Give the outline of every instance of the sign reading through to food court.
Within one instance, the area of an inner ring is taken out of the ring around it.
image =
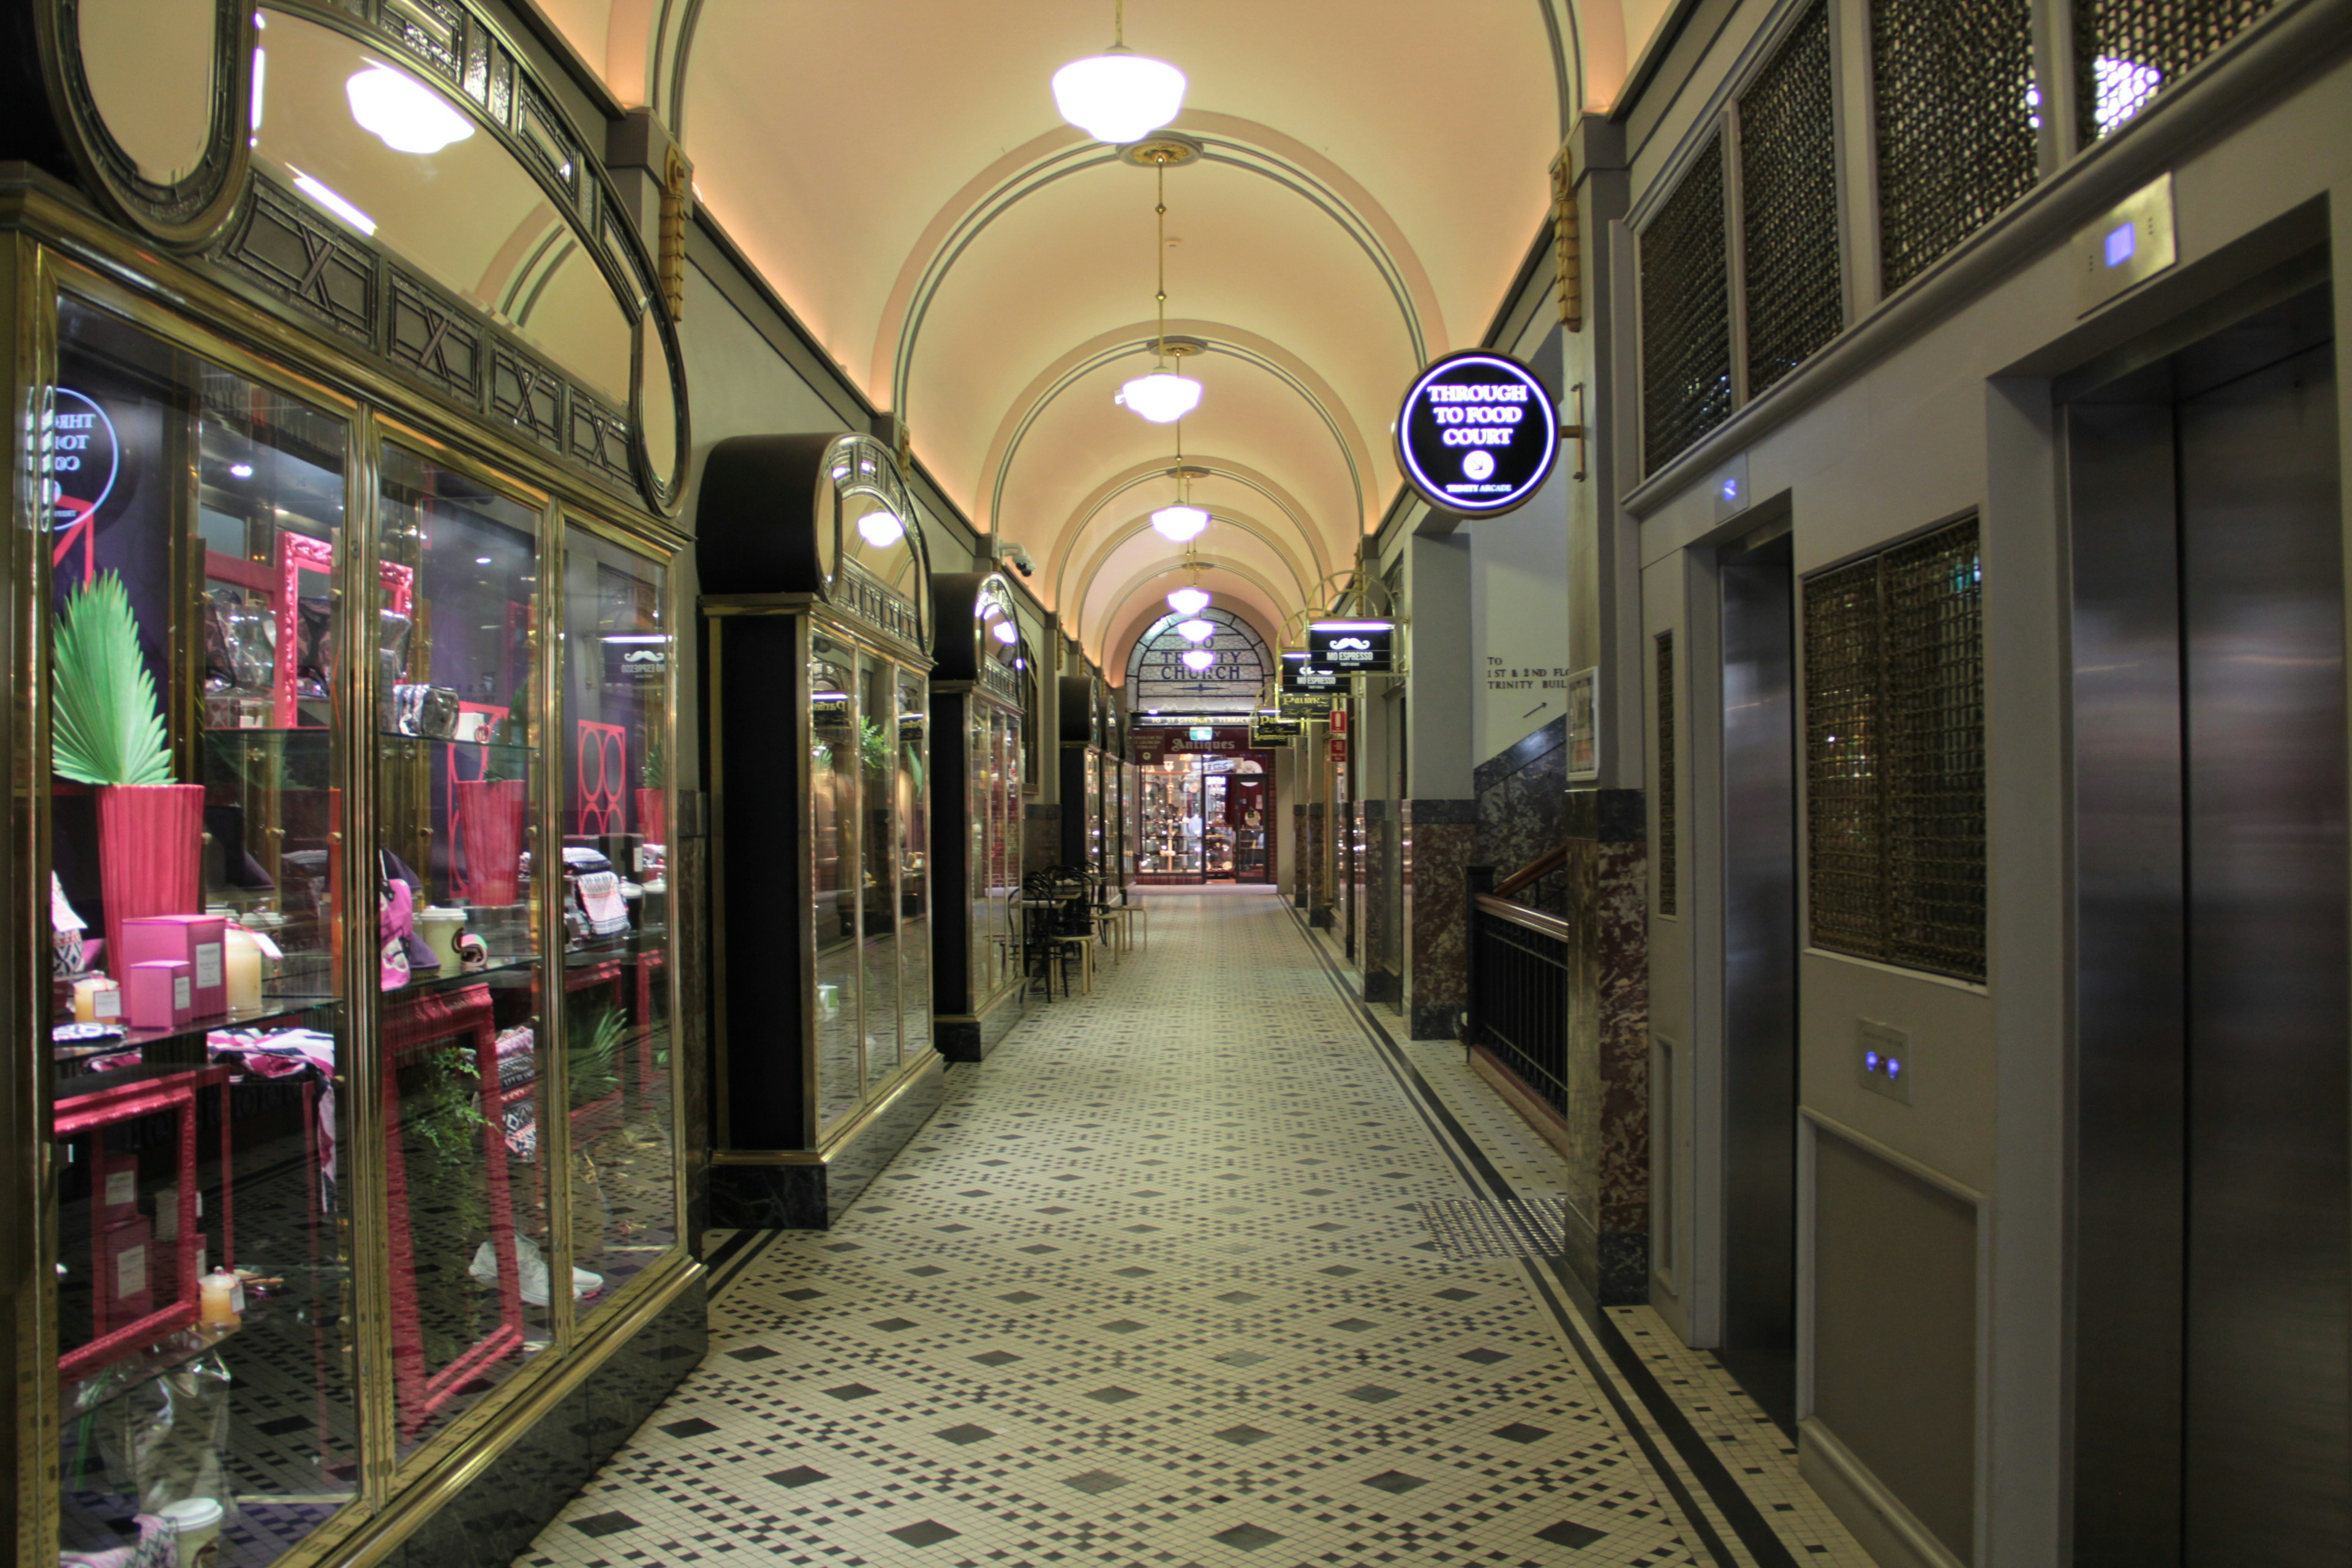
[[[1522,505],[1541,487],[1558,454],[1559,417],[1550,395],[1530,369],[1506,356],[1485,351],[1447,355],[1423,372],[1404,398],[1395,428],[1400,461],[1410,482],[1433,507],[1471,517],[1500,514]]]

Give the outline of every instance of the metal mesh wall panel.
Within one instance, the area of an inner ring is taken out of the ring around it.
[[[1881,674],[1879,562],[1874,559],[1811,580],[1805,584],[1803,610],[1810,941],[1813,946],[1878,959],[1885,951],[1885,915],[1882,871],[1885,840],[1880,743]]]
[[[1655,852],[1656,904],[1659,913],[1671,914],[1676,911],[1677,857],[1675,716],[1674,640],[1671,631],[1656,637],[1657,730],[1657,774],[1654,787],[1657,804],[1657,823]]]
[[[1720,137],[1711,140],[1640,238],[1643,353],[1643,401],[1645,470],[1654,472],[1728,416],[1731,404],[1731,353],[1722,153]]]
[[[1748,395],[1759,395],[1832,339],[1843,325],[1836,186],[1829,16],[1825,0],[1818,0],[1781,45],[1738,105]]]
[[[2152,99],[2273,8],[2274,0],[2076,0],[2074,10],[2075,66],[2082,138],[2087,143],[2115,131],[2147,106]]]
[[[1981,593],[1977,523],[1972,520],[1885,553],[1882,570],[1887,918],[1886,961],[1973,980],[1985,973],[1985,789]]]
[[[1871,6],[1883,279],[1888,291],[1899,289],[2021,195],[2037,177],[2038,94],[2032,76],[2030,0],[1875,0]]]

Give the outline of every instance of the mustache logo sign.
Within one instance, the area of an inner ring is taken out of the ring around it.
[[[1369,650],[1372,646],[1370,639],[1360,637],[1336,637],[1331,640],[1328,647],[1334,650],[1344,650],[1348,649]]]
[[[667,655],[660,649],[645,648],[629,651],[623,656],[624,664],[660,664]]]

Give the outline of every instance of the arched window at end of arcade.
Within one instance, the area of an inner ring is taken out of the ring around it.
[[[1150,625],[1129,653],[1127,671],[1130,709],[1140,712],[1156,709],[1248,711],[1274,674],[1274,661],[1264,638],[1248,621],[1233,610],[1213,605],[1192,617],[1169,613]],[[1195,670],[1185,662],[1185,654],[1202,649],[1213,657],[1205,668]],[[1213,629],[1202,636],[1192,622],[1204,622]]]
[[[419,5],[253,5],[250,0],[35,0],[40,75],[82,184],[119,218],[170,251],[188,257],[246,302],[342,343],[411,387],[661,515],[677,509],[688,445],[682,361],[675,325],[635,216],[536,73],[489,19],[461,0]]]

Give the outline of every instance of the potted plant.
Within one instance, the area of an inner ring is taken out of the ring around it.
[[[51,688],[53,770],[65,778],[98,787],[100,880],[110,965],[119,964],[124,920],[200,911],[204,787],[173,782],[170,745],[154,684],[139,647],[137,620],[121,576],[109,570],[70,595],[55,631]]]

